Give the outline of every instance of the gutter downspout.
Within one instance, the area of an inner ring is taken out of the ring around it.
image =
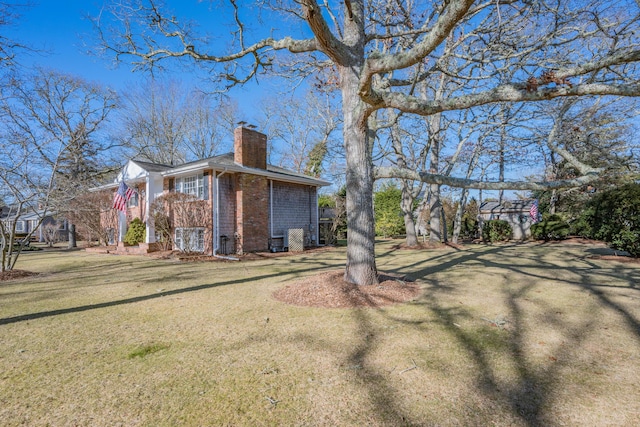
[[[269,204],[270,214],[269,212],[270,218],[270,225],[269,236],[272,241],[274,237],[273,232],[273,180],[269,180],[270,186],[270,191]]]
[[[318,200],[319,196],[318,191],[318,187],[314,187],[315,191],[315,205],[313,209],[314,209],[316,216],[316,227],[315,232],[316,234],[315,239],[316,237],[315,243],[318,248],[320,246],[320,242],[319,237],[320,237],[319,222],[319,215]]]
[[[219,207],[220,203],[219,188],[219,178],[227,172],[226,167],[221,173],[217,174],[213,171],[215,179],[215,205],[213,211],[213,217],[214,231],[212,234],[213,241],[212,244],[213,251],[212,256],[216,258],[234,261],[239,261],[238,258],[226,256],[218,255],[217,252],[219,248],[218,246],[219,238]]]

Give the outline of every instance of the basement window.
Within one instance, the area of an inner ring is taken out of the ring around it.
[[[175,248],[185,252],[204,252],[204,228],[176,228],[174,240]]]

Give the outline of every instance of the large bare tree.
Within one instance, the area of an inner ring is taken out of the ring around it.
[[[372,194],[375,177],[396,177],[464,187],[515,188],[513,183],[491,183],[389,167],[374,171],[371,155],[372,136],[369,121],[375,111],[386,107],[424,116],[500,102],[537,102],[571,96],[640,96],[638,65],[640,59],[638,5],[634,2],[583,1],[575,2],[506,0],[425,2],[344,0],[339,2],[309,0],[260,2],[248,11],[237,0],[230,0],[230,16],[237,24],[237,30],[226,45],[213,38],[198,37],[193,28],[180,22],[174,13],[165,11],[153,0],[134,5],[114,4],[112,21],[96,21],[106,49],[119,60],[133,58],[134,65],[145,68],[167,59],[188,59],[208,67],[210,72],[232,84],[242,83],[262,72],[308,72],[317,67],[333,67],[342,99],[344,148],[346,156],[347,209],[349,230],[345,280],[359,284],[375,284],[378,280],[375,260]],[[442,99],[421,99],[412,93],[415,84],[442,74],[464,83],[458,92]],[[262,19],[274,19],[274,28],[290,22],[290,33],[277,37],[280,32],[248,31],[258,6]],[[543,188],[572,185],[592,179],[599,171],[584,165],[581,177],[554,183],[519,183],[516,188]],[[503,67],[519,64],[509,81],[500,80]],[[466,92],[464,87],[474,87],[474,92]]]
[[[45,218],[53,212],[64,215],[75,197],[96,183],[97,176],[89,158],[102,147],[99,132],[108,116],[115,106],[115,93],[75,77],[49,70],[40,70],[32,74],[22,73],[11,80],[9,86],[2,86],[5,96],[0,104],[0,137],[5,142],[0,145],[0,191],[6,203],[12,207],[12,222],[0,223],[0,248],[2,252],[2,271],[13,269],[26,240],[16,245],[16,224],[24,214],[36,213],[37,219],[27,234],[26,239],[37,229]]]

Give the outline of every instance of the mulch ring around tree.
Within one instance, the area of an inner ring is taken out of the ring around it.
[[[14,270],[8,270],[0,273],[0,281],[5,281],[17,279],[37,275],[40,273],[26,271],[24,270],[12,269]]]
[[[273,293],[273,297],[278,300],[292,305],[313,307],[334,308],[344,308],[367,307],[374,308],[401,303],[414,299],[421,294],[421,287],[414,282],[407,281],[404,277],[396,277],[384,274],[379,274],[379,285],[357,285],[343,281],[344,270],[334,270],[307,277],[289,284]]]

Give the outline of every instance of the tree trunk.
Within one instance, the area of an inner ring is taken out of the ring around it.
[[[347,259],[344,279],[348,282],[360,285],[371,285],[378,284],[377,270],[375,260],[375,236],[373,202],[373,166],[370,152],[370,148],[367,106],[363,103],[357,93],[358,85],[358,79],[356,67],[341,67],[341,79],[342,97],[344,117],[343,130],[346,158],[346,199],[347,221]]]
[[[429,239],[431,243],[439,243],[442,241],[441,224],[441,212],[442,206],[440,200],[440,185],[436,184],[430,184],[430,219],[429,224],[430,234]]]
[[[75,248],[77,247],[76,234],[76,228],[74,223],[68,222],[68,248],[70,249]]]
[[[467,189],[463,189],[460,197],[458,206],[456,212],[454,221],[454,225],[452,237],[452,241],[455,245],[458,243],[461,230],[463,213],[465,208],[467,199],[468,191]]]
[[[415,222],[413,216],[413,197],[410,189],[407,183],[403,183],[402,191],[401,208],[404,220],[406,237],[406,245],[410,247],[414,247],[418,245],[418,242]]]
[[[446,220],[446,214],[444,209],[441,204],[440,213],[441,211],[442,236],[442,242],[447,244],[448,240],[448,228]]]

